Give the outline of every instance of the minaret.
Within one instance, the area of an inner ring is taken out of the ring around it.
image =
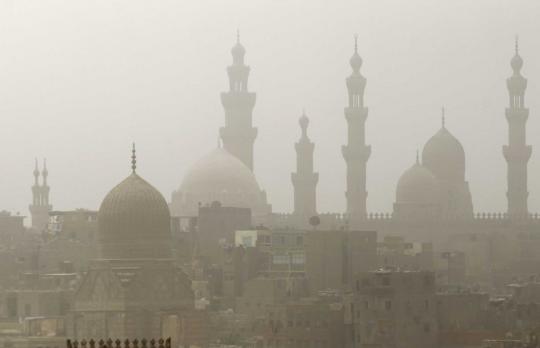
[[[507,193],[508,207],[507,213],[512,218],[522,218],[528,216],[527,197],[528,199],[527,180],[527,164],[532,152],[531,146],[526,144],[526,123],[528,118],[529,112],[524,103],[524,96],[527,85],[527,79],[522,76],[520,72],[523,65],[523,61],[519,54],[518,42],[516,37],[515,50],[515,54],[511,61],[511,66],[513,70],[513,75],[507,79],[507,86],[509,93],[509,106],[506,110],[506,116],[509,127],[509,140],[508,145],[503,146],[503,153],[507,163],[507,185],[508,189]]]
[[[32,224],[32,228],[39,232],[41,232],[46,229],[49,221],[49,213],[52,209],[52,205],[49,204],[49,194],[50,188],[47,183],[48,171],[45,160],[44,159],[43,169],[41,173],[42,179],[42,183],[40,186],[39,179],[40,173],[38,167],[37,158],[35,164],[35,168],[33,173],[34,177],[34,184],[32,187],[33,200],[29,208],[31,214]]]
[[[313,171],[313,161],[314,143],[310,141],[307,132],[309,121],[308,117],[303,113],[299,120],[301,131],[301,136],[299,140],[295,145],[297,156],[297,168],[296,173],[291,173],[291,178],[294,189],[294,214],[299,220],[301,224],[307,224],[310,217],[317,215],[316,202],[316,188],[319,178],[318,173]]]
[[[229,91],[221,94],[222,104],[225,110],[225,126],[220,128],[220,135],[222,139],[224,148],[230,153],[238,158],[249,168],[253,171],[253,144],[257,134],[257,128],[252,127],[252,113],[256,98],[255,93],[248,92],[248,80],[250,69],[244,62],[245,49],[241,44],[237,32],[237,42],[231,51],[233,59],[233,64],[227,68],[229,79]]]
[[[355,51],[349,62],[353,71],[346,81],[348,92],[348,105],[345,109],[345,115],[348,125],[348,144],[342,147],[342,153],[347,166],[347,188],[346,192],[347,206],[347,213],[350,225],[355,228],[360,221],[366,218],[366,202],[367,198],[366,183],[366,164],[369,158],[371,151],[371,147],[365,144],[365,123],[368,113],[368,108],[364,107],[364,93],[366,82],[366,78],[361,75],[360,70],[362,63],[362,58],[358,55],[357,44],[357,36],[355,36]]]

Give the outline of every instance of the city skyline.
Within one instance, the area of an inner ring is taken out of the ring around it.
[[[247,50],[246,60],[251,69],[250,89],[258,94],[254,112],[254,126],[260,130],[255,145],[255,172],[275,211],[292,211],[292,187],[289,174],[294,171],[294,145],[298,136],[297,121],[304,107],[310,120],[310,138],[315,144],[315,168],[320,174],[318,193],[320,212],[345,210],[344,164],[339,147],[345,143],[346,135],[343,108],[347,102],[344,81],[350,70],[348,62],[353,48],[353,33],[359,34],[359,52],[364,62],[362,71],[367,80],[366,103],[370,110],[366,126],[366,138],[373,151],[367,168],[368,212],[391,211],[397,179],[414,161],[415,153],[440,127],[440,106],[446,105],[448,129],[463,143],[467,157],[467,175],[476,212],[504,212],[506,208],[506,164],[500,150],[507,141],[504,113],[507,103],[505,80],[511,73],[509,62],[513,54],[513,38],[518,32],[524,65],[523,73],[529,80],[527,104],[531,111],[528,127],[533,153],[529,166],[529,211],[538,211],[540,186],[536,179],[539,167],[534,149],[539,147],[534,133],[537,128],[535,113],[539,105],[536,83],[539,79],[538,50],[534,45],[531,32],[522,28],[533,24],[525,21],[520,26],[498,28],[484,41],[478,39],[478,33],[470,33],[467,42],[436,41],[422,60],[405,65],[411,58],[388,54],[389,47],[383,37],[376,40],[369,35],[366,25],[340,29],[326,37],[291,36],[275,41],[277,66],[271,68],[265,61],[269,43],[257,34],[257,28],[242,25],[230,26],[229,32],[219,32],[219,47],[203,42],[208,33],[197,33],[198,40],[190,41],[191,46],[204,50],[189,54],[201,60],[200,66],[190,67],[202,78],[183,79],[181,59],[176,62],[181,68],[169,74],[158,68],[151,52],[145,51],[150,64],[145,69],[132,64],[145,61],[133,58],[125,72],[108,75],[98,68],[95,79],[83,74],[89,80],[103,84],[113,80],[114,91],[101,91],[86,86],[79,94],[63,96],[58,92],[75,82],[61,79],[28,93],[43,93],[39,105],[44,106],[43,114],[29,115],[30,109],[14,101],[12,88],[5,95],[3,113],[7,114],[7,129],[26,130],[32,135],[18,144],[28,158],[24,162],[20,152],[5,153],[9,163],[15,155],[22,164],[9,165],[6,175],[16,173],[16,180],[2,187],[8,187],[5,208],[23,213],[30,200],[31,172],[35,155],[49,158],[51,202],[60,209],[81,207],[96,209],[100,197],[114,181],[122,176],[121,165],[110,166],[126,159],[121,156],[134,140],[138,143],[142,171],[167,198],[178,187],[186,170],[201,156],[214,148],[218,130],[223,124],[223,114],[218,95],[227,88],[225,67],[230,63],[229,50],[235,40],[236,26],[240,27],[242,41]],[[137,88],[117,95],[120,76],[140,69],[141,77],[130,77]],[[180,105],[189,95],[175,95],[174,83],[202,95],[199,100]],[[282,51],[288,54],[294,74],[287,70],[288,79],[269,73],[268,69],[283,70]],[[312,42],[330,44],[326,53],[333,58],[314,56]],[[486,45],[496,52],[489,52],[492,60],[479,64],[480,57],[471,57],[470,52],[485,54]],[[79,118],[44,117],[57,109],[61,113],[80,112]],[[411,37],[409,44],[426,54],[421,37]],[[455,49],[459,42],[464,48],[445,60],[445,45]],[[54,133],[54,125],[59,121],[72,137]],[[89,103],[93,94],[95,103],[89,110],[73,103],[78,100]],[[15,86],[13,76],[3,69],[8,76],[2,89]],[[306,77],[313,75],[312,70],[322,74],[316,86]],[[138,98],[132,108],[120,109],[130,98]],[[447,71],[443,73],[431,68],[444,61]],[[285,91],[293,96],[279,104],[275,104]],[[280,139],[275,143],[275,124],[280,124]],[[488,18],[498,24],[504,22],[504,15]],[[464,61],[470,69],[457,76],[456,69],[463,68]],[[412,96],[401,101],[395,99],[400,90],[404,96]],[[114,137],[108,132],[124,129],[123,134]],[[397,73],[395,68],[410,69],[407,75]],[[391,73],[395,73],[397,83],[389,85]],[[166,67],[178,57],[168,57],[164,62]],[[12,53],[3,63],[15,64]],[[111,169],[105,177],[99,176],[102,168]],[[303,42],[309,44],[304,50],[294,45]],[[280,84],[291,79],[298,80],[294,85]],[[152,91],[145,86],[150,81],[157,87]],[[43,129],[55,135],[48,141]],[[196,139],[186,137],[195,132],[201,135]],[[112,109],[104,107],[117,97]],[[109,153],[101,149],[102,145],[111,146]],[[384,69],[389,60],[395,69]],[[150,13],[151,20],[158,19],[158,13]],[[278,163],[270,150],[280,154]],[[155,102],[142,98],[145,94],[154,98]],[[467,134],[468,129],[476,130],[476,135]],[[425,98],[420,95],[428,90],[431,94]],[[447,78],[431,81],[442,74]],[[108,63],[114,65],[122,61],[112,60]],[[526,3],[520,10],[526,15]],[[404,143],[393,142],[398,136]],[[4,47],[9,43],[4,33]],[[326,97],[316,96],[326,90]],[[441,91],[431,90],[436,84]],[[213,64],[206,64],[209,55]],[[480,23],[477,28],[488,30]],[[278,105],[279,112],[271,112]]]

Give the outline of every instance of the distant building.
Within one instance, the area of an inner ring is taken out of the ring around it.
[[[327,231],[313,230],[306,232],[304,238],[305,252],[306,274],[309,280],[310,288],[312,294],[317,294],[318,292],[330,289],[335,290],[352,289],[355,276],[361,272],[371,271],[377,269],[377,233],[374,231]]]
[[[437,310],[435,282],[435,276],[433,272],[423,271],[391,271],[382,270],[359,274],[355,279],[353,321],[356,346],[363,348],[371,347],[420,348],[436,348],[438,335]]]
[[[136,173],[135,149],[133,149],[132,162],[132,173],[108,193],[101,204],[98,214],[98,242],[99,258],[91,265],[75,295],[73,310],[72,337],[81,338],[99,338],[116,337],[120,339],[138,337],[160,337],[162,322],[170,315],[177,315],[193,309],[193,296],[190,279],[173,262],[172,250],[171,219],[166,201],[158,191]]]
[[[47,183],[48,171],[45,160],[41,172],[42,182],[39,181],[40,173],[38,168],[38,164],[36,159],[34,173],[33,171],[34,179],[34,184],[32,187],[33,200],[29,207],[32,223],[32,228],[39,232],[43,232],[47,227],[49,219],[49,213],[52,209],[52,206],[49,202],[49,194],[50,188]]]

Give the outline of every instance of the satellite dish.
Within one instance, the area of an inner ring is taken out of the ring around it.
[[[319,216],[316,215],[309,218],[309,224],[314,228],[315,228],[320,225],[320,220]]]

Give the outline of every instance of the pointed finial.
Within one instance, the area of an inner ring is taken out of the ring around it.
[[[38,164],[38,160],[39,159],[35,158],[35,167],[33,172],[34,178],[35,176],[36,184],[38,179],[39,173]]]
[[[237,30],[237,42],[239,45],[240,41],[240,33],[238,28]]]
[[[416,153],[416,164],[418,165],[420,164],[419,157],[419,151],[417,148]]]
[[[303,108],[302,113],[302,115],[299,120],[299,124],[302,132],[302,137],[306,138],[307,136],[307,129],[309,124],[309,120],[305,112],[305,108]]]
[[[136,152],[135,143],[132,144],[132,148],[131,165],[132,163],[131,168],[133,173],[135,173],[136,169]]]
[[[442,110],[442,128],[445,128],[445,108],[443,105],[441,112]]]
[[[222,147],[222,145],[221,140],[219,135],[217,138],[217,147],[218,149]]]
[[[355,45],[355,53],[358,53],[358,34],[356,34],[354,35]]]
[[[515,54],[518,55],[519,53],[519,37],[517,34],[515,37]]]

